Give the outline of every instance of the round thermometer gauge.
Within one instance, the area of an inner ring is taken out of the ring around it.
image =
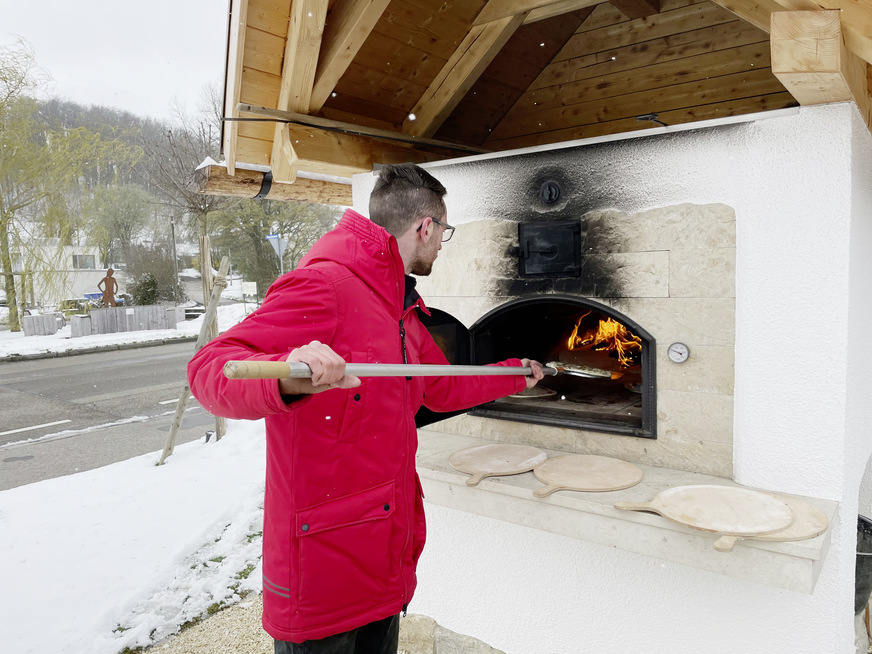
[[[688,346],[680,342],[676,342],[669,345],[667,352],[668,358],[675,363],[683,363],[689,358],[689,350]]]

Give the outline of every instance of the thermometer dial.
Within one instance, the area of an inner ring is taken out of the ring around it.
[[[680,342],[676,342],[669,345],[667,352],[668,358],[675,363],[683,363],[689,358],[689,350],[688,346]]]

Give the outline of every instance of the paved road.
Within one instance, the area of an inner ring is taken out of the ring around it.
[[[186,365],[193,352],[194,343],[184,343],[0,364],[0,490],[97,467],[162,449],[168,436],[177,400],[184,390]],[[191,397],[177,442],[181,443],[204,438],[206,431],[214,428],[214,419]]]

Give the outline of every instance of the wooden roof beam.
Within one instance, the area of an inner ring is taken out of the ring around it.
[[[388,142],[377,138],[350,134],[291,123],[284,126],[287,136],[296,156],[295,165],[301,170],[330,176],[349,177],[357,173],[373,171],[374,164],[401,163],[407,162],[420,163],[455,156],[457,152],[441,155],[421,150],[411,145]]]
[[[594,8],[596,5],[601,4],[602,0],[558,0],[531,10],[524,21],[525,25],[568,13],[587,8]]]
[[[823,9],[841,10],[841,20],[843,36],[847,49],[856,54],[868,63],[872,63],[872,11],[868,3],[849,0],[776,0],[778,7],[772,9],[771,0],[767,0],[761,5],[754,0],[713,0],[718,4],[737,14],[741,18],[768,32],[770,27],[764,20],[766,11],[790,10],[797,11],[817,11]]]
[[[391,0],[337,0],[326,22],[324,36],[309,107],[305,113],[317,113],[323,106],[339,81],[387,7]]]
[[[770,20],[772,12],[778,12],[783,10],[783,6],[774,0],[712,0],[717,4],[731,12],[743,20],[768,33],[770,29]]]
[[[224,105],[225,117],[232,118],[238,117],[237,105],[241,90],[245,31],[246,29],[248,0],[232,0],[228,38],[227,58]],[[227,170],[230,175],[234,174],[235,168],[238,132],[238,123],[234,121],[226,121],[223,125],[223,135],[222,150],[228,166]]]
[[[611,4],[615,7],[628,18],[632,20],[648,17],[660,13],[661,4],[660,0],[610,0]]]
[[[328,4],[328,0],[294,0],[290,8],[290,15],[282,68],[282,75],[277,109],[284,111],[307,112],[310,103]],[[295,158],[283,125],[277,124],[275,130],[270,165],[275,181],[282,182],[293,182],[296,176],[296,169],[293,165]]]
[[[869,63],[872,63],[872,9],[868,2],[859,2],[855,0],[819,0],[815,3],[814,0],[778,0],[783,3],[808,3],[816,4],[825,9],[840,10],[843,35],[847,48]],[[798,6],[791,6],[790,9],[814,9],[818,7]]]
[[[776,12],[772,14],[770,35],[772,72],[801,105],[813,105],[854,100],[867,125],[872,129],[872,105],[869,94],[866,62],[847,50],[842,32],[840,10]]]
[[[352,186],[345,184],[298,177],[293,184],[264,182],[265,172],[236,167],[236,175],[230,176],[224,165],[210,165],[197,169],[188,183],[188,188],[202,194],[248,198],[255,198],[284,201],[302,201],[343,206],[350,206],[352,202]]]
[[[520,13],[495,20],[483,25],[474,25],[457,49],[410,112],[415,118],[407,117],[403,124],[402,132],[417,136],[430,137],[434,134],[493,60],[508,40],[523,23],[527,13]]]
[[[524,23],[530,23],[571,12],[576,10],[601,4],[604,0],[489,0],[475,19],[472,25],[483,25],[496,20],[521,14],[525,15]]]

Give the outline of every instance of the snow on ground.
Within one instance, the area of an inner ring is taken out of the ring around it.
[[[113,346],[130,343],[132,339],[141,342],[154,342],[188,335],[197,337],[203,319],[180,322],[175,330],[155,330],[139,332],[124,332],[72,339],[69,323],[53,336],[24,337],[23,332],[9,332],[8,327],[8,307],[0,305],[0,359],[13,355],[43,354],[105,346]],[[240,304],[219,306],[219,330],[223,330],[240,320],[257,307],[251,296],[243,296],[242,285],[244,281],[242,277],[231,275],[226,288],[222,290],[221,300],[232,300]],[[188,269],[184,271],[184,276],[200,278],[200,274],[195,269]],[[194,304],[188,301],[185,306]],[[46,308],[41,312],[50,312]]]
[[[178,630],[179,625],[239,599],[242,593],[259,590],[265,440],[262,422],[229,422],[227,435],[219,441],[189,443],[179,446],[163,466],[157,466],[159,451],[98,469],[36,483],[0,492],[0,553],[3,563],[3,592],[0,596],[3,652],[20,653],[116,654],[128,647],[148,645]]]
[[[261,516],[265,451],[263,422],[228,421],[228,434],[219,441],[188,443],[177,447],[164,466],[156,466],[160,451],[94,470],[40,482],[0,492],[0,564],[4,591],[0,597],[0,651],[21,654],[52,652],[59,654],[116,654],[126,648],[148,645],[178,630],[179,626],[260,587]],[[67,330],[53,336],[26,336],[0,331],[0,356],[64,351],[166,339],[199,332],[202,318],[180,324],[177,330],[129,332],[71,339]],[[219,328],[224,331],[244,317],[243,304],[219,306]]]
[[[139,343],[158,342],[188,336],[195,337],[199,334],[203,320],[202,316],[194,320],[179,322],[176,329],[141,331],[93,335],[84,337],[72,338],[69,324],[52,336],[25,336],[23,332],[0,331],[0,359],[15,355],[35,355],[57,353]],[[255,305],[250,302],[218,306],[219,331],[223,331],[240,321],[249,312],[254,311]]]

